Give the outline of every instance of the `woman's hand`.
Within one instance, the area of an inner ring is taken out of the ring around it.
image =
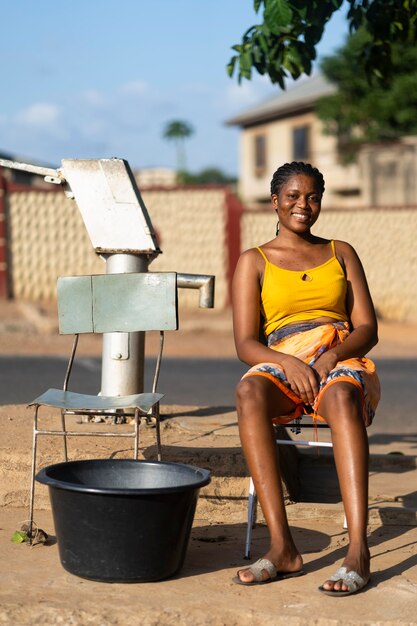
[[[286,355],[281,359],[281,364],[292,391],[298,395],[302,399],[304,403],[312,405],[314,402],[319,390],[319,378],[317,372],[311,367],[299,359],[290,355]]]
[[[317,373],[320,382],[325,382],[329,374],[334,368],[338,362],[338,359],[335,353],[331,349],[320,356],[312,367]]]

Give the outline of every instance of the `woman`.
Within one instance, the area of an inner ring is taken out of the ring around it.
[[[251,367],[238,384],[236,392],[240,436],[244,453],[269,530],[270,546],[264,558],[237,573],[235,581],[241,584],[258,584],[302,574],[302,558],[293,541],[287,521],[277,460],[273,422],[285,421],[306,412],[328,423],[331,430],[335,461],[349,531],[349,548],[341,568],[319,588],[322,592],[333,595],[347,595],[366,587],[370,578],[370,556],[366,537],[368,502],[368,445],[366,428],[372,421],[379,398],[379,384],[373,362],[362,357],[377,343],[377,320],[362,266],[353,248],[344,241],[330,241],[313,235],[310,230],[319,217],[324,186],[323,174],[309,164],[294,162],[283,165],[275,172],[271,184],[271,201],[278,215],[277,237],[259,247],[248,250],[239,259],[233,281],[233,310],[235,343],[239,358]],[[269,345],[264,345],[259,339],[260,317]]]

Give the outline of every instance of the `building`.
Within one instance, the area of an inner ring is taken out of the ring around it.
[[[269,201],[269,186],[272,174],[279,165],[295,160],[311,162],[324,173],[326,182],[326,205],[341,207],[356,206],[362,203],[362,183],[358,164],[344,165],[339,159],[337,138],[324,134],[323,125],[315,113],[315,105],[320,98],[334,93],[336,88],[327,81],[320,73],[311,78],[300,81],[286,91],[280,91],[276,96],[230,119],[225,123],[241,127],[241,135],[239,152],[240,170],[239,194],[244,203],[251,206],[261,206]]]
[[[136,170],[133,172],[139,189],[146,187],[175,187],[177,184],[177,171],[170,168],[155,167],[153,168],[145,168]]]

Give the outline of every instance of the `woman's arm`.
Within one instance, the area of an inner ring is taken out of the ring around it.
[[[260,294],[261,290],[260,283],[264,261],[258,251],[251,249],[242,254],[237,264],[233,279],[232,288],[233,322],[234,336],[237,354],[240,360],[252,366],[262,362],[271,362],[280,363],[280,355],[264,345],[259,341],[260,321]]]
[[[293,391],[302,398],[304,402],[312,404],[318,392],[318,384],[317,375],[315,371],[298,358],[268,348],[259,341],[260,307],[261,296],[260,279],[263,269],[264,261],[257,250],[251,249],[241,255],[234,274],[232,290],[234,335],[236,348],[239,359],[251,366],[264,362],[275,363],[282,367]]]
[[[363,357],[378,342],[377,321],[374,308],[363,267],[355,250],[347,242],[337,241],[337,254],[345,269],[347,284],[347,312],[350,320],[352,331],[347,339],[327,352],[318,359],[314,367],[319,374],[321,380],[325,379],[336,363],[354,357]]]

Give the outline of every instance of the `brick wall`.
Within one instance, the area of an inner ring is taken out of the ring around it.
[[[76,204],[65,196],[61,188],[56,191],[11,191],[8,195],[9,257],[11,294],[13,298],[37,301],[55,299],[56,277],[67,274],[79,274],[102,273],[104,269],[104,263],[94,252]]]
[[[94,253],[79,211],[75,202],[67,199],[61,189],[47,191],[8,190],[8,205],[9,238],[8,245],[10,264],[9,270],[11,297],[35,301],[55,299],[56,278],[61,275],[105,273],[105,262]],[[150,266],[150,271],[171,271],[201,274],[214,274],[216,278],[216,307],[224,308],[228,299],[226,235],[228,191],[224,188],[201,188],[183,189],[179,188],[171,190],[144,190],[142,194],[154,227],[158,234],[163,252]],[[179,300],[185,307],[198,305],[197,291],[180,289]]]
[[[151,271],[173,271],[185,273],[216,275],[215,306],[221,308],[225,306],[228,298],[226,232],[227,211],[226,192],[224,188],[182,188],[174,190],[145,190],[141,192],[159,240],[163,253],[156,258],[150,266]],[[198,293],[194,290],[180,289],[179,294],[180,303],[187,307],[198,306]]]

